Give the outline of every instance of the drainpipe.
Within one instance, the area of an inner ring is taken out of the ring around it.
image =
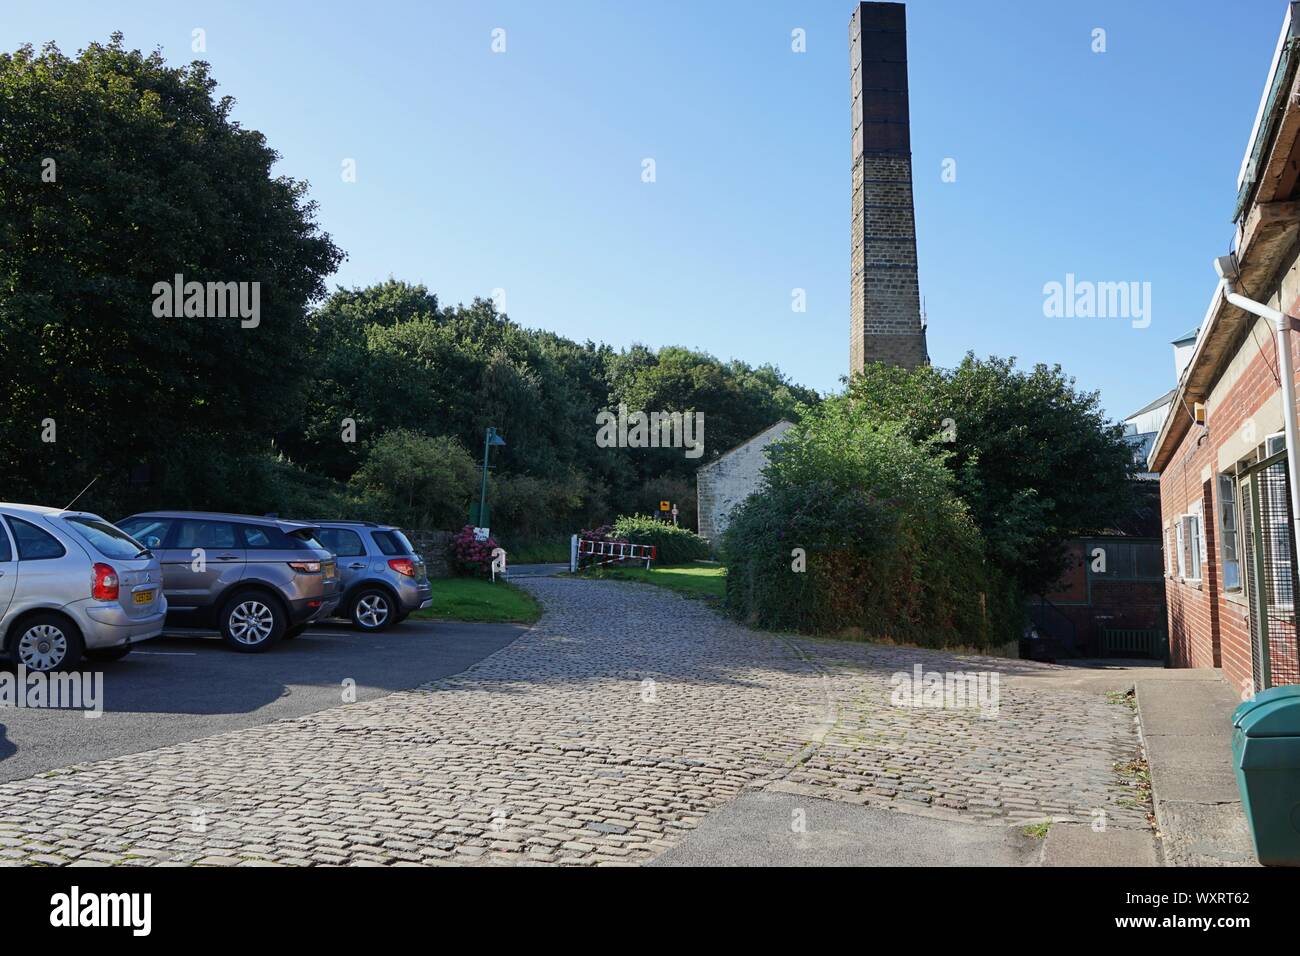
[[[1236,274],[1235,257],[1222,257],[1232,259],[1231,268],[1226,270],[1221,267],[1222,260],[1215,260],[1223,280],[1224,295],[1228,302],[1244,311],[1271,320],[1275,326],[1279,376],[1281,383],[1286,449],[1286,459],[1293,526],[1293,541],[1300,545],[1300,469],[1296,466],[1300,457],[1300,433],[1297,428],[1295,388],[1290,342],[1293,319],[1284,313],[1237,293],[1232,280]]]

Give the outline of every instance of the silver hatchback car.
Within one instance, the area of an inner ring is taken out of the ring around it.
[[[163,591],[160,559],[110,522],[91,513],[0,502],[0,634],[5,652],[29,670],[47,672],[75,668],[84,657],[94,661],[116,660],[126,655],[134,644],[160,635],[168,607]]]
[[[343,597],[339,605],[340,614],[351,619],[356,629],[372,632],[380,631],[403,620],[413,611],[431,605],[432,591],[424,561],[401,530],[392,526],[370,521],[313,521],[320,543],[336,555],[342,584]]]

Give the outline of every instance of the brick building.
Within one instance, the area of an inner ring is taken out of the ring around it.
[[[1244,694],[1276,684],[1298,683],[1295,549],[1289,491],[1277,332],[1273,323],[1233,304],[1227,297],[1231,290],[1220,280],[1180,375],[1171,411],[1154,442],[1147,465],[1159,474],[1171,664],[1189,667],[1221,667],[1226,678]],[[1300,52],[1300,26],[1289,7],[1237,183],[1234,291],[1290,315],[1300,314],[1300,94],[1296,67]],[[1300,365],[1300,332],[1288,332],[1293,366]]]

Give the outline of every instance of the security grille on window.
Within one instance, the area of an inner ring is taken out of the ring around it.
[[[1177,541],[1174,527],[1170,525],[1166,525],[1164,532],[1164,544],[1166,573],[1170,578],[1175,577],[1176,570]]]
[[[1219,535],[1220,539],[1223,565],[1223,586],[1227,591],[1242,590],[1239,551],[1239,533],[1237,521],[1237,498],[1235,481],[1229,474],[1219,474],[1218,482]]]

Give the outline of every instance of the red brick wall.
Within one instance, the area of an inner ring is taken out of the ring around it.
[[[1246,337],[1240,347],[1243,354],[1252,355],[1238,382],[1207,411],[1207,428],[1192,425],[1160,475],[1162,530],[1169,541],[1169,527],[1197,500],[1203,501],[1206,544],[1201,582],[1196,586],[1178,579],[1176,554],[1173,577],[1166,576],[1171,664],[1189,667],[1222,667],[1226,678],[1241,692],[1252,687],[1251,649],[1246,605],[1221,592],[1222,559],[1217,540],[1217,512],[1219,504],[1217,453],[1222,444],[1237,433],[1264,404],[1278,402],[1280,389],[1272,369],[1277,368],[1275,338]],[[1292,335],[1293,362],[1300,362],[1300,336]],[[1189,415],[1185,408],[1175,407],[1170,415]],[[1203,484],[1200,473],[1208,467],[1211,479]]]
[[[1084,543],[1080,540],[1067,542],[1067,570],[1053,588],[1045,596],[1054,603],[1083,603],[1088,601],[1087,577],[1084,562]]]
[[[1067,543],[1068,562],[1067,570],[1051,591],[1044,596],[1056,606],[1057,611],[1074,623],[1076,640],[1086,655],[1102,654],[1102,629],[1107,628],[1147,629],[1159,626],[1164,594],[1161,582],[1141,581],[1106,581],[1093,578],[1090,595],[1087,564],[1087,542],[1077,539]]]

